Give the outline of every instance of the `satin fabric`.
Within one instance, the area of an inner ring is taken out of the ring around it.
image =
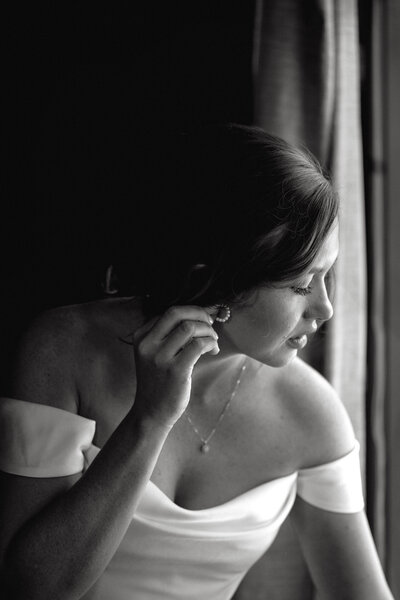
[[[117,551],[89,597],[94,600],[187,600],[205,598],[212,600],[227,600],[231,598],[245,573],[271,545],[294,503],[296,494],[315,506],[337,512],[357,512],[363,508],[363,500],[358,456],[360,444],[355,440],[354,449],[347,455],[329,463],[302,470],[260,485],[221,505],[201,510],[188,510],[177,505],[150,480],[147,485],[130,525]],[[95,431],[95,421],[53,407],[5,398],[0,400],[0,469],[20,476],[39,477],[58,477],[85,471],[100,451],[92,442]]]

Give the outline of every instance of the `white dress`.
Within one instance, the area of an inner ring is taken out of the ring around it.
[[[153,483],[149,481],[129,527],[118,549],[96,586],[96,600],[229,600],[247,571],[269,547],[275,538],[281,525],[291,510],[297,494],[312,505],[331,511],[349,513],[361,511],[364,507],[359,462],[359,443],[355,440],[354,449],[345,456],[323,465],[298,471],[258,486],[223,504],[203,510],[187,510],[175,504]],[[95,421],[56,408],[12,399],[0,399],[0,469],[6,472],[29,477],[55,477],[84,472],[100,450],[92,444],[95,431]]]

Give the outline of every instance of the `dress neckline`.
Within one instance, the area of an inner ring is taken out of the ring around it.
[[[156,484],[150,479],[148,481],[148,487],[152,487],[154,490],[164,501],[167,504],[177,512],[188,514],[198,514],[207,513],[211,511],[217,512],[233,505],[244,501],[250,496],[257,495],[263,491],[268,486],[278,485],[282,483],[286,480],[294,479],[297,475],[297,471],[293,472],[273,479],[253,487],[238,495],[220,504],[200,509],[192,509],[186,508],[178,504],[173,500]],[[90,463],[101,449],[92,443],[91,447],[94,452],[89,463]]]
[[[265,488],[279,485],[285,481],[295,479],[297,472],[294,472],[268,481],[253,487],[246,491],[220,504],[200,509],[192,509],[186,508],[178,504],[173,500],[160,488],[150,479],[148,483],[163,499],[165,503],[169,504],[175,511],[187,514],[197,514],[208,513],[211,511],[216,512],[225,510],[227,507],[231,507],[235,504],[239,504],[244,502],[252,496],[257,496],[263,492]]]

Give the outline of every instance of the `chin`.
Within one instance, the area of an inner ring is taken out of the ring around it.
[[[297,354],[297,350],[292,350],[289,352],[278,351],[274,353],[260,353],[253,356],[256,360],[268,366],[275,368],[285,367],[289,364],[296,358]]]
[[[272,362],[268,363],[270,367],[279,368],[284,367],[288,365],[294,360],[295,356],[292,356],[292,357],[285,359],[278,360],[278,359]]]

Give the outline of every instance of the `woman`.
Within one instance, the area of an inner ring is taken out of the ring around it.
[[[2,400],[2,544],[3,586],[10,598],[105,599],[207,598],[218,600],[231,598],[247,570],[269,547],[290,510],[315,584],[322,598],[391,599],[364,514],[357,453],[358,447],[348,416],[330,384],[296,355],[319,326],[333,315],[326,284],[338,253],[337,197],[317,162],[308,154],[257,128],[232,125],[210,127],[177,137],[153,153],[149,171],[141,170],[143,204],[166,197],[165,206],[137,220],[137,231],[121,239],[136,239],[138,250],[132,262],[132,295],[55,309],[39,317],[26,334],[19,353],[11,399]]]

